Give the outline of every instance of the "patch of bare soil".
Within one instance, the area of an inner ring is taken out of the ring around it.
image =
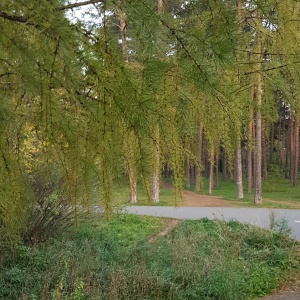
[[[169,219],[165,222],[167,223],[163,230],[157,234],[149,238],[148,242],[151,243],[153,243],[161,237],[165,236],[168,233],[181,222],[181,220],[173,219]]]
[[[236,206],[235,204],[230,201],[223,200],[218,197],[214,196],[205,195],[201,195],[191,191],[183,190],[182,193],[183,197],[183,201],[182,206],[197,207],[231,207]]]
[[[275,293],[269,296],[262,298],[259,299],[262,300],[299,300],[300,298],[300,288],[294,287],[290,287],[288,284],[287,287],[282,287],[284,288],[280,290],[276,290]]]
[[[180,204],[180,206],[197,207],[232,207],[237,206],[238,203],[235,204],[233,201],[222,200],[221,198],[215,196],[203,195],[198,194],[198,193],[186,190],[182,190],[183,201]],[[172,186],[168,183],[164,183],[164,188],[171,190],[172,190]]]

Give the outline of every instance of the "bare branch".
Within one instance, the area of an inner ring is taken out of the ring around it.
[[[15,22],[24,23],[35,26],[37,26],[31,22],[29,22],[29,19],[23,16],[14,15],[10,15],[4,12],[0,12],[0,17],[5,18],[5,19],[10,20]]]
[[[39,25],[29,21],[29,18],[25,16],[16,15],[12,15],[5,13],[7,12],[1,12],[0,10],[0,17],[12,21],[22,23],[36,27],[39,27]],[[93,4],[102,3],[106,0],[87,0],[89,1],[85,1],[58,7],[53,10],[56,11],[63,11],[65,10],[74,8],[88,5]]]
[[[0,78],[1,77],[12,75],[16,75],[16,73],[10,72],[5,72],[7,73],[0,74]]]
[[[245,72],[244,75],[249,75],[254,73],[263,72],[261,73],[274,70],[283,68],[287,66],[289,66],[289,64],[284,64],[286,65],[282,65],[274,67],[261,70],[256,70],[248,72]]]
[[[86,1],[70,4],[63,6],[59,7],[55,10],[60,11],[61,11],[74,8],[88,5],[93,4],[102,3],[106,0],[88,0],[90,1]]]

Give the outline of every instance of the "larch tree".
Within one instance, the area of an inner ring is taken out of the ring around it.
[[[300,4],[292,0],[285,3],[271,0],[265,1],[198,0],[146,1],[78,1],[73,4],[61,0],[17,1],[3,0],[0,5],[0,95],[3,100],[0,107],[0,195],[0,230],[2,241],[17,240],[23,227],[30,218],[30,210],[38,205],[40,186],[58,186],[59,193],[41,199],[63,199],[65,204],[88,204],[88,199],[100,195],[105,212],[112,213],[113,184],[125,174],[129,176],[130,188],[130,202],[136,202],[137,179],[141,177],[153,202],[159,201],[159,181],[162,164],[168,165],[178,199],[185,172],[196,180],[195,190],[199,192],[203,168],[209,169],[210,187],[208,192],[212,193],[214,169],[218,172],[220,155],[227,155],[222,164],[223,172],[231,172],[234,152],[237,148],[238,198],[242,198],[242,180],[241,163],[243,154],[241,146],[247,144],[247,191],[251,191],[253,153],[255,157],[254,187],[255,203],[261,203],[261,180],[262,160],[265,175],[275,163],[287,171],[294,186],[297,182],[300,107],[298,96],[300,87],[298,83],[298,49],[299,29],[297,24]],[[71,9],[92,4],[96,9],[96,17],[88,22],[70,21],[65,13]]]
[[[257,63],[256,68],[256,118],[255,129],[256,127],[255,136],[255,149],[254,170],[255,174],[254,183],[254,204],[262,204],[262,178],[261,174],[262,152],[262,147],[261,143],[262,137],[262,117],[261,113],[262,105],[262,47],[262,27],[263,29],[262,20],[262,16],[261,7],[257,5],[256,9],[255,20],[256,29],[255,44],[255,58]]]
[[[243,182],[242,161],[242,157],[241,138],[239,134],[238,133],[237,139],[236,160],[236,175],[237,195],[237,199],[242,199],[244,198],[243,191]],[[237,28],[238,33],[242,32],[242,27],[241,29],[242,23],[242,1],[238,0],[237,5],[237,22],[238,30]],[[239,66],[237,66],[237,82],[240,89],[241,83],[241,75],[240,73],[241,71]],[[236,59],[239,60],[239,58]]]

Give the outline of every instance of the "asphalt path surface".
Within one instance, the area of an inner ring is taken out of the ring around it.
[[[203,218],[227,220],[225,221],[236,220],[242,223],[246,223],[269,229],[272,218],[279,223],[285,220],[288,227],[292,229],[291,237],[299,241],[300,241],[300,210],[278,209],[252,208],[233,208],[225,207],[227,208],[213,207],[188,207],[154,206],[131,206],[124,208],[128,213],[133,214],[152,216],[181,219],[190,219],[194,220]],[[299,288],[293,291],[288,291],[262,298],[261,300],[300,300],[300,290]]]
[[[227,208],[215,207],[183,207],[161,206],[129,206],[124,209],[129,213],[133,214],[153,216],[170,218],[181,219],[190,219],[194,220],[203,218],[214,219],[219,219],[228,221],[233,220],[254,225],[263,228],[270,228],[270,224],[272,219],[282,224],[285,222],[288,227],[292,229],[291,237],[299,241],[300,241],[300,210],[278,209],[252,208],[233,208],[225,207]]]

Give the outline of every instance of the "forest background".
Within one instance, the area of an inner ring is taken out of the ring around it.
[[[160,181],[170,179],[178,200],[185,180],[187,188],[194,180],[196,193],[202,190],[203,177],[208,177],[208,194],[212,193],[214,182],[222,172],[223,181],[231,177],[237,184],[237,199],[243,199],[243,176],[247,178],[246,193],[253,193],[256,205],[262,202],[262,179],[273,173],[288,178],[293,186],[297,185],[299,146],[299,65],[300,3],[296,1],[259,0],[153,1],[140,0],[90,1],[5,1],[0,4],[0,136],[0,235],[2,244],[14,244],[19,240],[35,243],[37,239],[44,239],[42,228],[54,230],[77,212],[78,205],[88,207],[89,199],[96,194],[101,199],[103,207],[108,214],[112,211],[113,186],[120,182],[128,181],[131,203],[138,202],[137,187],[141,182],[150,200],[158,203]],[[72,20],[66,16],[78,7],[86,7],[91,4],[95,10],[86,12],[88,21]]]

